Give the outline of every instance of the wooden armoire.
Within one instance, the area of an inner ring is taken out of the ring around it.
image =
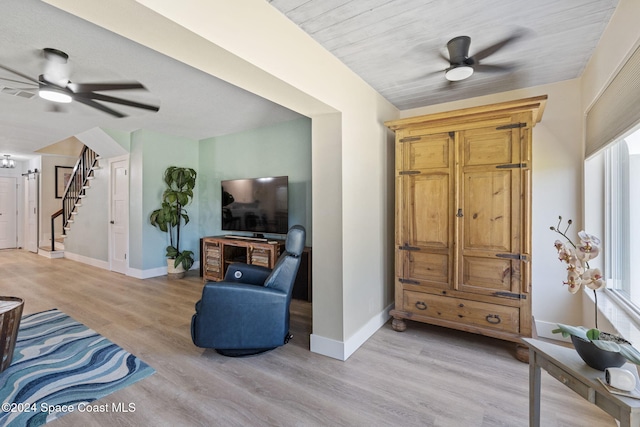
[[[547,96],[531,98],[392,121],[384,123],[396,133],[395,185],[396,193],[395,268],[395,307],[392,311],[394,330],[401,331],[406,329],[405,319],[453,328],[515,342],[518,346],[517,358],[528,361],[528,353],[519,339],[532,336],[531,289],[531,185],[532,127],[541,120]]]

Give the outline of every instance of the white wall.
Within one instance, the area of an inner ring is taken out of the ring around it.
[[[114,4],[96,1],[49,0],[52,4],[229,82],[314,119],[327,114],[341,113],[341,122],[320,119],[321,124],[313,123],[313,155],[314,303],[313,335],[337,343],[338,351],[318,346],[313,350],[344,359],[367,337],[386,319],[380,315],[391,303],[389,290],[393,285],[393,274],[387,248],[393,243],[393,228],[388,227],[393,213],[393,200],[388,191],[393,172],[386,156],[392,139],[382,121],[397,118],[397,110],[339,61],[264,0],[211,1],[195,0],[180,2],[122,0]],[[340,168],[341,181],[325,172]],[[169,17],[168,21],[144,8],[142,4]],[[333,150],[331,155],[314,156],[322,149]],[[325,187],[334,190],[315,194],[315,189]],[[341,251],[341,262],[332,262]],[[323,292],[333,297],[324,299]]]

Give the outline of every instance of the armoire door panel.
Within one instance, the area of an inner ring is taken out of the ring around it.
[[[495,130],[495,128],[483,128],[481,129],[469,130],[464,132],[463,147],[463,161],[465,166],[470,166],[496,164],[507,164],[512,162],[512,130]]]
[[[406,143],[409,144],[409,154],[408,163],[406,169],[411,170],[416,170],[440,168],[449,168],[450,160],[451,141],[449,135],[445,133],[443,134],[427,135],[420,138],[418,141]]]
[[[427,246],[437,248],[446,248],[450,247],[449,234],[451,217],[450,198],[450,178],[449,174],[434,173],[436,174],[419,175],[411,177],[409,208],[410,234],[408,243],[413,246]]]
[[[408,260],[408,273],[407,278],[421,282],[426,281],[433,285],[435,284],[439,286],[448,287],[449,279],[449,254],[428,253],[420,251],[415,252],[410,252],[405,255]]]
[[[464,203],[462,210],[464,225],[464,240],[462,250],[477,250],[511,252],[512,232],[511,214],[512,216],[511,171],[498,171],[486,171],[469,173],[465,174],[463,191]]]
[[[512,261],[507,259],[467,256],[463,256],[462,265],[462,279],[458,290],[485,294],[497,291],[510,292],[512,289]]]

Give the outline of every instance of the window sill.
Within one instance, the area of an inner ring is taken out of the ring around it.
[[[607,331],[604,320],[610,324],[614,328],[613,332],[625,338],[633,343],[640,345],[640,316],[627,307],[625,302],[618,297],[614,292],[607,289],[603,292],[598,292],[598,307],[600,328]],[[595,303],[594,296],[592,290],[585,293],[593,305]],[[584,312],[588,313],[588,310]]]

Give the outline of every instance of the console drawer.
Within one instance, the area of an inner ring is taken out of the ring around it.
[[[451,297],[404,290],[403,295],[403,306],[404,310],[418,315],[460,323],[513,333],[519,333],[519,308],[511,307]]]

